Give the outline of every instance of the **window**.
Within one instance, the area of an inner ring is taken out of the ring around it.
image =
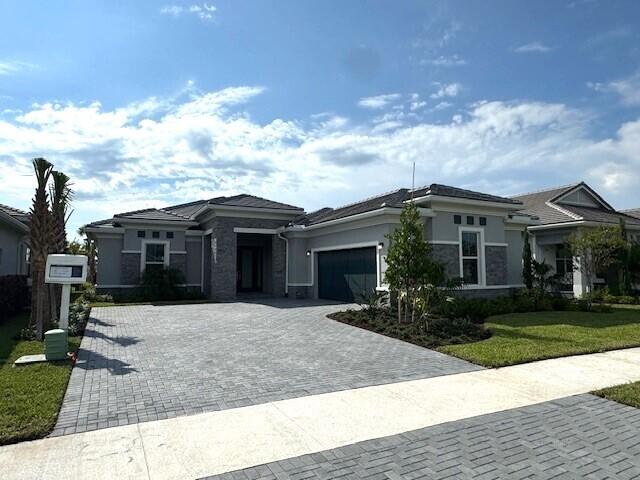
[[[486,217],[479,217],[479,224],[482,226],[486,226],[487,222],[487,221]]]
[[[461,224],[461,215],[454,215],[454,224]]]
[[[167,247],[169,245],[162,243],[147,243],[144,247],[144,252],[145,256],[144,261],[144,269],[161,270],[164,266],[168,264]]]
[[[166,232],[166,238],[169,239],[173,239],[174,237],[174,233],[172,232]]]
[[[152,238],[157,239],[161,238],[160,237],[160,232],[155,231],[153,232],[152,233]]]
[[[147,233],[143,230],[141,230],[137,232],[137,237],[140,238],[145,238],[146,234]]]
[[[461,234],[462,241],[461,246],[462,270],[461,275],[465,284],[472,285],[480,285],[479,276],[480,269],[479,266],[479,232],[463,231]]]
[[[472,216],[467,216],[466,223],[467,221],[467,225],[474,225],[474,217]]]
[[[558,245],[556,249],[556,274],[560,281],[560,289],[564,291],[569,291],[573,289],[573,260],[571,255],[567,248],[563,245]]]

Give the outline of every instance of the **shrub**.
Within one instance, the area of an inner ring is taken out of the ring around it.
[[[614,303],[630,305],[633,304],[638,303],[639,298],[627,295],[623,295],[616,298],[616,302],[611,302]]]
[[[465,341],[476,341],[488,338],[491,333],[481,326],[471,321],[467,318],[455,318],[437,317],[429,322],[428,334],[440,339],[447,340],[447,343],[457,343]]]
[[[0,322],[19,312],[30,303],[29,293],[29,288],[27,284],[27,277],[19,275],[0,276]]]
[[[75,336],[81,334],[84,330],[90,314],[91,309],[88,301],[78,301],[71,304],[69,308],[68,331],[69,335]]]
[[[79,292],[78,291],[79,295],[75,301],[84,302],[113,302],[113,296],[106,294],[97,294],[95,286],[89,282],[83,284]]]
[[[552,309],[558,311],[565,311],[569,309],[571,305],[571,301],[567,298],[561,295],[555,295],[549,298]]]
[[[146,300],[177,300],[182,298],[179,285],[184,283],[184,277],[181,271],[170,267],[159,269],[147,269],[143,272],[141,286],[141,291]]]

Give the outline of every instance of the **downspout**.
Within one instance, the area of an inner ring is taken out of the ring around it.
[[[289,245],[288,238],[284,237],[281,232],[277,232],[277,237],[285,242],[285,297],[288,297],[289,277]]]
[[[205,237],[203,234],[201,237],[201,289],[201,293],[204,294],[204,268],[205,264],[204,253],[204,241]]]

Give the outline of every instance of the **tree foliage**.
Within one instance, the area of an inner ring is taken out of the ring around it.
[[[400,218],[400,224],[388,237],[390,244],[386,258],[387,268],[385,274],[385,279],[396,299],[398,307],[398,320],[407,322],[415,319],[421,292],[425,295],[426,289],[430,285],[440,285],[444,280],[444,268],[431,258],[431,247],[424,239],[423,231],[424,225],[417,207],[412,201],[403,207]]]
[[[619,227],[602,226],[597,228],[580,230],[569,237],[568,242],[568,246],[575,258],[575,269],[581,271],[584,276],[586,281],[587,293],[591,293],[596,275],[599,271],[606,269],[619,261],[618,254],[621,248],[625,248],[626,243],[622,238],[619,231]]]

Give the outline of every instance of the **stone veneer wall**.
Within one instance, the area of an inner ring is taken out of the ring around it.
[[[285,220],[275,220],[229,217],[215,217],[207,227],[212,229],[210,249],[211,255],[210,298],[217,300],[233,300],[236,296],[236,280],[237,234],[232,230],[236,227],[253,228],[277,228],[287,223]],[[273,234],[272,245],[272,255],[273,295],[284,295],[285,271],[285,242]]]
[[[121,284],[126,285],[136,285],[140,283],[140,269],[141,253],[121,253]]]
[[[432,244],[432,258],[445,266],[445,273],[448,278],[460,278],[459,247],[457,244]]]
[[[507,247],[505,246],[485,246],[485,253],[486,279],[486,285],[506,285],[508,282]]]

